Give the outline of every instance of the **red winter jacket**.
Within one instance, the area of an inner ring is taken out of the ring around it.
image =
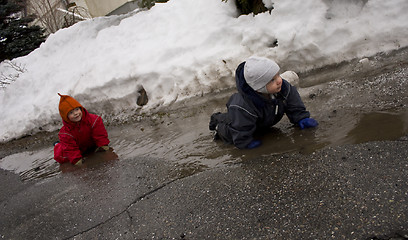
[[[87,151],[103,146],[108,145],[110,141],[109,141],[107,132],[104,126],[102,119],[97,115],[88,113],[86,109],[82,108],[83,112],[82,119],[79,123],[73,123],[63,120],[63,126],[59,133],[59,143],[55,145],[54,150],[54,158],[57,162],[62,163],[68,162],[75,164],[82,158],[82,154]]]

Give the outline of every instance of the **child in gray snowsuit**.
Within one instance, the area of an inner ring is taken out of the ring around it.
[[[255,140],[253,136],[256,131],[273,126],[281,120],[285,113],[292,124],[297,124],[301,129],[315,127],[318,125],[317,121],[310,117],[310,113],[306,109],[296,88],[288,82],[280,77],[279,73],[280,67],[273,61],[267,58],[252,56],[237,67],[235,76],[238,93],[233,94],[230,98],[227,104],[227,113],[216,113],[212,114],[209,126],[210,130],[216,130],[216,138],[220,138],[225,142],[233,144],[238,148],[242,149],[247,148],[251,149],[261,145],[261,141]]]

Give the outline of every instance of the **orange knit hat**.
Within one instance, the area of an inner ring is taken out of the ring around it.
[[[58,94],[61,98],[60,97],[59,108],[59,112],[63,120],[67,122],[70,122],[68,118],[68,113],[72,110],[78,107],[79,107],[83,108],[81,104],[76,100],[72,97],[68,95],[61,95],[59,92]]]

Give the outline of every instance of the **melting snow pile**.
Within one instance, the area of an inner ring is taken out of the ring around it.
[[[297,72],[352,59],[368,57],[378,52],[394,50],[408,45],[407,23],[408,19],[408,0],[389,0],[308,1],[298,0],[288,1],[280,0],[264,2],[269,6],[273,4],[274,8],[271,13],[238,16],[233,1],[223,2],[219,0],[172,0],[167,3],[158,4],[148,11],[136,11],[126,15],[97,18],[85,21],[51,35],[41,47],[27,56],[12,60],[13,64],[24,71],[18,71],[5,61],[0,66],[2,76],[14,76],[15,80],[0,92],[0,104],[2,111],[0,127],[0,141],[6,141],[37,130],[41,127],[46,130],[60,127],[60,118],[58,114],[58,92],[74,96],[87,108],[101,114],[117,114],[123,111],[137,108],[136,99],[141,85],[149,95],[149,103],[143,107],[145,111],[196,95],[234,86],[233,74],[237,65],[251,55],[258,55],[273,58],[280,64],[283,70],[289,69]]]

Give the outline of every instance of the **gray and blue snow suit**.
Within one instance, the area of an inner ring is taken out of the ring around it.
[[[237,67],[235,79],[238,93],[233,94],[226,105],[227,107],[227,113],[216,113],[211,116],[210,127],[211,130],[217,130],[217,135],[225,142],[233,144],[238,148],[245,148],[254,140],[253,135],[255,131],[271,127],[280,121],[285,113],[292,124],[296,124],[302,119],[310,117],[310,113],[306,109],[296,88],[283,79],[281,91],[273,96],[275,98],[267,97],[254,91],[247,83],[244,77],[244,62]]]

